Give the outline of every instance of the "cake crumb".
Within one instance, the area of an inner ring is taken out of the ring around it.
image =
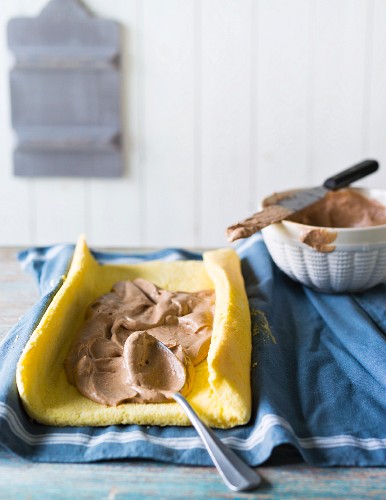
[[[269,341],[274,344],[278,344],[274,336],[271,331],[268,321],[263,311],[256,309],[251,309],[252,327],[252,336],[256,336],[259,335],[259,340],[265,342]]]

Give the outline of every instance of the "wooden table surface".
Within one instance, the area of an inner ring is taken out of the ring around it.
[[[275,498],[359,498],[386,499],[386,468],[315,468],[304,465],[295,451],[288,447],[282,447],[275,452],[273,457],[258,469],[263,478],[263,485],[256,492],[242,493],[234,493],[227,489],[214,468],[178,466],[142,461],[118,461],[89,464],[41,464],[28,462],[13,456],[5,451],[0,451],[0,499],[58,499],[62,498],[89,499],[94,498],[110,500],[128,498],[140,499],[153,498]],[[20,316],[28,310],[38,298],[37,288],[32,278],[21,270],[16,258],[17,248],[0,248],[0,340],[4,338]]]

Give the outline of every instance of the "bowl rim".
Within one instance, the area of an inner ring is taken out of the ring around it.
[[[271,225],[281,224],[295,227],[299,225],[299,228],[321,229],[325,229],[333,231],[340,231],[344,233],[357,232],[365,232],[377,230],[386,229],[386,223],[378,225],[361,227],[342,227],[320,226],[316,226],[288,220],[285,219],[280,222]],[[292,192],[303,191],[310,189],[309,187],[303,187],[301,188],[296,188],[284,191],[276,192],[262,199],[261,203],[261,207],[265,207],[264,202],[270,198],[279,195]],[[362,193],[365,192],[383,193],[386,199],[386,189],[374,188],[359,187],[355,187],[347,186],[352,190],[357,191]]]

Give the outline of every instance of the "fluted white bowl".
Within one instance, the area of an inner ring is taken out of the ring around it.
[[[308,230],[320,228],[286,220],[279,223],[273,224],[263,229],[262,233],[265,243],[272,258],[278,267],[294,280],[320,291],[332,293],[341,292],[352,292],[363,291],[386,281],[386,225],[358,228],[321,228],[335,233],[336,237],[332,244],[336,248],[328,253],[317,251],[301,241],[301,237]],[[386,190],[375,189],[355,188],[355,190],[371,199],[375,199],[386,206]],[[263,199],[262,205],[266,206],[269,202],[271,197]]]

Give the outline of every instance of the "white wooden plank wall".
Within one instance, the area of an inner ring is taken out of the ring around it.
[[[120,179],[39,179],[17,178],[12,175],[12,155],[13,137],[10,121],[8,74],[12,61],[5,44],[7,20],[18,15],[36,15],[47,0],[14,0],[3,4],[0,13],[0,123],[1,145],[0,183],[0,245],[39,245],[62,241],[73,241],[84,231],[92,245],[113,246],[219,246],[227,244],[223,234],[226,226],[256,210],[260,199],[274,191],[319,183],[327,176],[366,157],[378,158],[382,170],[361,184],[386,188],[386,0],[205,0],[88,0],[87,4],[98,15],[118,20],[124,26],[122,111],[124,121],[125,175]]]
[[[369,96],[367,101],[368,111],[368,120],[365,122],[367,127],[365,131],[366,135],[365,150],[366,154],[371,154],[380,158],[385,162],[386,158],[386,31],[385,27],[386,13],[386,0],[374,0],[372,14],[368,22],[369,30],[368,36],[370,45],[368,65],[367,70],[370,74],[368,89]],[[384,174],[378,182],[380,187],[385,185],[385,175]]]
[[[314,50],[314,67],[312,87],[312,124],[313,130],[311,146],[312,181],[317,182],[321,180],[319,173],[333,174],[337,166],[343,163],[351,164],[364,155],[363,145],[364,137],[364,113],[366,70],[366,6],[370,5],[371,0],[342,0],[338,2],[328,2],[317,0],[313,14]]]
[[[143,155],[139,166],[143,170],[144,194],[144,245],[156,244],[163,246],[172,244],[194,245],[194,215],[195,211],[194,186],[194,13],[194,0],[173,0],[151,1],[145,0],[141,5],[141,13],[143,36],[140,57],[143,62],[143,76],[140,100],[141,105],[143,144]]]
[[[310,173],[307,151],[310,122],[309,115],[311,103],[309,96],[310,79],[312,67],[311,52],[312,33],[310,24],[312,3],[308,0],[273,0],[258,2],[253,29],[258,31],[257,51],[253,56],[256,60],[257,68],[253,91],[256,95],[256,103],[253,111],[256,115],[257,128],[254,136],[256,161],[253,167],[255,171],[254,196],[258,199],[267,194],[293,187],[309,185]]]
[[[135,0],[96,0],[90,4],[97,15],[118,20],[124,27],[123,33],[122,76],[122,88],[123,142],[125,158],[125,174],[123,178],[106,180],[98,179],[84,181],[85,187],[85,214],[84,231],[90,243],[107,246],[140,246],[144,244],[144,217],[145,213],[144,196],[144,170],[140,163],[143,147],[140,95],[143,79],[144,67],[142,59],[139,55],[141,50],[142,28],[141,4]]]
[[[201,81],[196,84],[201,86],[201,171],[201,204],[200,209],[201,245],[214,245],[224,244],[225,221],[238,220],[248,213],[250,162],[250,132],[251,56],[251,0],[205,0],[202,4],[200,30],[201,28]]]

